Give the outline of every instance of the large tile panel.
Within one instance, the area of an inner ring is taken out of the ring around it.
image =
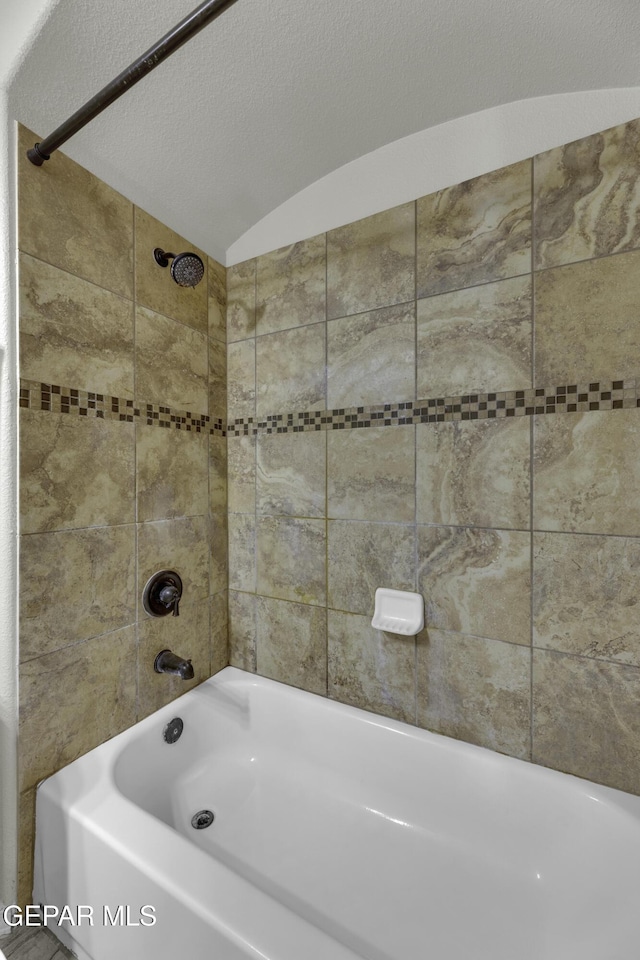
[[[373,616],[376,588],[381,587],[415,591],[415,529],[411,525],[342,521],[328,521],[328,606],[339,610]]]
[[[136,393],[138,398],[201,414],[209,412],[207,337],[183,324],[138,306],[136,313]]]
[[[230,665],[252,672],[256,673],[256,606],[257,598],[254,594],[238,592],[230,589],[229,594],[229,661]]]
[[[138,424],[136,428],[136,479],[138,520],[142,522],[188,516],[201,516],[206,514],[208,509],[208,439],[206,434],[166,429]]]
[[[261,335],[325,320],[326,252],[326,237],[322,234],[260,256],[257,261],[256,296],[256,333]]]
[[[259,418],[276,413],[322,409],[326,407],[325,362],[325,324],[321,323],[259,337],[256,342],[256,413]]]
[[[247,261],[228,267],[226,273],[227,295],[227,342],[243,340],[256,335],[256,259]]]
[[[302,433],[259,435],[257,446],[257,486],[256,493],[258,513],[264,515],[310,517],[324,517],[326,509],[326,431]]]
[[[256,522],[257,562],[257,594],[309,604],[324,604],[326,600],[326,524],[324,520],[283,517],[258,517]]]
[[[326,612],[324,608],[257,596],[256,605],[256,632],[257,670],[261,675],[319,694],[326,695],[327,683]]]

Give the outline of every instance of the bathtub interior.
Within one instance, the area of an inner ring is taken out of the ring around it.
[[[500,944],[500,957],[623,957],[628,937],[638,935],[638,924],[629,917],[628,890],[640,888],[640,857],[629,857],[630,844],[640,854],[640,805],[620,794],[344,706],[230,668],[173,705],[185,724],[180,741],[167,745],[152,724],[130,738],[114,763],[115,786],[125,797],[272,898],[362,956],[375,960],[409,957],[427,933],[436,956],[485,956],[482,945]],[[194,813],[210,809],[216,818],[208,829],[197,830],[190,824]],[[601,943],[603,899],[606,903],[605,945]]]

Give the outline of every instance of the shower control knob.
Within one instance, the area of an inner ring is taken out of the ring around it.
[[[153,575],[148,581],[143,592],[143,605],[146,612],[152,617],[162,617],[171,613],[175,617],[179,616],[179,604],[182,594],[183,587],[181,577],[174,571],[163,570]]]

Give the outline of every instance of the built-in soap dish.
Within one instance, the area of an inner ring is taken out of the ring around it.
[[[406,636],[413,636],[420,632],[424,625],[424,604],[422,596],[416,593],[386,588],[377,588],[375,595],[375,604],[374,615],[371,623],[374,628],[389,633],[393,633]]]

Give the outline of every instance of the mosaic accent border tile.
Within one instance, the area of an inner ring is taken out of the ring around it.
[[[290,433],[503,418],[569,412],[588,412],[640,408],[640,377],[633,379],[600,381],[490,393],[480,393],[384,404],[327,410],[318,410],[270,415],[260,420],[253,417],[235,419],[227,424],[221,419],[148,402],[115,397],[88,391],[21,379],[19,405],[23,408],[127,422],[138,422],[153,426],[221,436],[237,437],[261,434]]]
[[[133,400],[64,386],[20,379],[19,404],[21,408],[125,422],[138,422],[157,427],[226,436],[225,424],[222,419],[189,411],[177,410],[170,407],[141,400]]]

